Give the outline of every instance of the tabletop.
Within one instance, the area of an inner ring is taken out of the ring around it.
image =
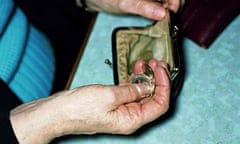
[[[155,123],[155,125],[147,129],[144,129],[141,135],[124,136],[112,135],[107,135],[77,136],[58,142],[61,144],[75,144],[79,143],[90,144],[175,144],[236,144],[240,142],[240,54],[240,15],[234,19],[207,50],[200,47],[190,40],[186,38],[183,39],[183,50],[186,70],[184,84],[180,94],[176,101],[176,110],[173,116],[163,122]],[[105,84],[110,85],[114,83],[113,78],[113,69],[104,63],[105,59],[112,59],[112,45],[111,43],[113,30],[118,27],[129,26],[145,26],[151,24],[152,22],[141,17],[135,16],[114,16],[100,12],[97,17],[91,33],[88,40],[84,51],[70,85],[70,89],[84,85],[95,84]]]

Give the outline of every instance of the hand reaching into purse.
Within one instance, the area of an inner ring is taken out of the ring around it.
[[[57,137],[72,134],[91,134],[98,133],[121,134],[129,134],[134,132],[142,126],[158,118],[167,111],[169,106],[170,84],[169,74],[167,64],[164,62],[159,62],[155,60],[151,60],[149,64],[153,70],[156,78],[156,88],[157,92],[151,97],[144,98],[149,92],[144,84],[131,84],[127,81],[117,86],[97,85],[84,86],[70,90],[63,91],[55,94],[47,98],[34,101],[22,105],[12,110],[10,117],[14,131],[20,143],[29,144],[40,144],[47,143]],[[134,67],[134,74],[138,74],[142,71],[143,61],[138,61]]]
[[[84,2],[88,9],[92,11],[102,11],[110,13],[119,14],[130,14],[141,15],[141,16],[155,20],[160,20],[164,18],[167,14],[167,11],[170,10],[176,12],[180,9],[184,2],[184,0],[157,0],[155,1],[149,0],[103,0],[76,0],[81,2],[77,2],[79,3]]]

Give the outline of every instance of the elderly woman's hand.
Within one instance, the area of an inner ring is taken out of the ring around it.
[[[22,105],[11,111],[11,121],[16,135],[20,143],[28,144],[32,143],[37,144],[48,143],[54,138],[65,135],[72,134],[90,134],[99,133],[122,134],[129,134],[134,132],[142,126],[158,118],[167,111],[169,106],[170,86],[170,81],[167,63],[161,62],[157,62],[156,60],[152,60],[148,63],[153,70],[156,83],[155,91],[152,97],[144,97],[150,92],[144,84],[131,84],[127,82],[118,86],[95,85],[85,86],[57,93],[50,97]],[[134,74],[140,73],[143,69],[144,62],[138,61],[135,65]]]
[[[170,81],[168,71],[167,64],[163,62],[158,62],[152,59],[149,64],[152,68],[154,72],[156,83],[156,88],[153,97],[150,97],[143,99],[150,92],[144,84],[140,85],[135,85],[127,83],[116,86],[95,85],[78,88],[73,90],[69,92],[67,97],[65,97],[63,110],[65,115],[66,121],[64,122],[69,130],[70,133],[87,133],[85,134],[97,133],[129,134],[137,130],[137,129],[145,124],[150,122],[161,116],[161,115],[167,111],[169,103],[170,87]],[[144,62],[138,61],[135,66],[135,73],[141,73]],[[73,127],[69,127],[70,124]]]
[[[184,0],[162,0],[165,2],[160,3],[161,0],[115,0],[85,0],[87,5],[89,8],[90,9],[96,11],[103,11],[111,13],[123,14],[126,13],[140,15],[145,17],[148,18],[156,20],[161,20],[167,13],[166,9],[169,9],[175,12],[177,12]]]

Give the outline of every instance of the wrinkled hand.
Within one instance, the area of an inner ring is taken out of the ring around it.
[[[122,14],[126,13],[140,15],[145,17],[148,18],[156,20],[160,20],[165,16],[167,12],[166,9],[169,9],[175,12],[177,12],[184,0],[167,0],[162,4],[159,2],[152,0],[85,0],[87,5],[91,10],[98,11],[103,11],[111,13],[115,13]]]
[[[52,140],[53,138],[69,134],[87,134],[100,133],[123,134],[128,134],[132,133],[142,126],[156,119],[166,112],[169,106],[170,82],[168,68],[167,64],[163,62],[158,62],[152,59],[149,63],[154,72],[156,83],[156,88],[153,97],[143,98],[148,92],[148,89],[142,84],[135,85],[127,83],[116,86],[94,85],[82,87],[67,91],[59,92],[48,98],[35,101],[18,107],[11,112],[11,121],[15,132],[20,142],[25,143],[46,143]],[[135,69],[134,73],[142,73],[144,63],[142,61],[138,61],[135,65]]]
[[[137,85],[123,84],[119,86],[109,86],[97,85],[85,87],[78,88],[73,90],[66,99],[67,105],[65,104],[64,110],[67,118],[71,120],[70,123],[74,121],[76,122],[71,129],[75,133],[105,133],[124,134],[128,134],[133,132],[140,127],[145,124],[149,122],[154,120],[164,113],[165,113],[168,108],[169,95],[170,91],[170,82],[167,70],[167,65],[164,63],[157,63],[156,61],[152,60],[150,64],[154,71],[156,76],[156,91],[153,97],[145,99],[139,102],[135,102],[140,99],[150,92],[146,89],[145,85]],[[135,73],[139,73],[142,71],[143,63],[139,60],[135,67]]]

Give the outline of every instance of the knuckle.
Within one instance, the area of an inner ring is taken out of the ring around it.
[[[134,99],[136,95],[137,91],[137,90],[136,86],[129,86],[128,88],[127,86],[128,92],[129,94],[132,99]]]
[[[117,86],[110,88],[112,89],[107,90],[109,91],[109,94],[113,102],[117,101],[120,96],[128,97],[128,98],[130,101],[135,100],[136,96],[137,98],[138,92],[138,91],[135,85],[126,85],[128,86],[119,87],[115,87]]]
[[[141,93],[140,90],[139,91],[136,85],[130,85],[132,86],[127,86],[127,93],[125,94],[129,95],[128,98],[129,96],[129,101],[132,101],[136,100],[136,99],[140,94]]]

